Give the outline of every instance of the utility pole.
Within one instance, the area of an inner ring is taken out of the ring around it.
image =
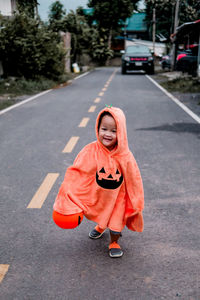
[[[179,19],[178,17],[179,13],[180,0],[177,0],[176,3],[175,12],[174,27],[174,32],[176,35],[176,28],[178,27]],[[171,65],[172,72],[175,68],[175,62],[176,56],[175,58],[176,52],[176,45],[177,44],[173,43],[172,50],[172,67]]]
[[[197,76],[200,77],[200,31],[199,33],[199,39],[198,52],[198,58],[197,71]]]
[[[153,48],[153,55],[155,55],[155,42],[156,28],[156,10],[157,9],[153,8],[153,27],[152,34]]]

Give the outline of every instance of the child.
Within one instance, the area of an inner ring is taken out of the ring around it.
[[[87,218],[97,223],[94,229],[89,233],[89,237],[93,239],[97,239],[101,237],[106,229],[109,228],[111,240],[109,246],[109,253],[110,257],[120,257],[124,254],[117,242],[125,225],[131,230],[141,232],[143,231],[143,219],[142,212],[144,205],[143,186],[139,170],[136,162],[128,147],[125,116],[121,109],[113,107],[107,107],[99,113],[96,122],[96,131],[97,141],[91,143],[85,146],[80,152],[76,158],[73,165],[67,169],[65,177],[60,189],[54,205],[54,210],[59,213],[65,215],[69,215],[83,212]]]

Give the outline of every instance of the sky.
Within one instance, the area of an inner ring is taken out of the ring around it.
[[[88,0],[59,0],[64,6],[65,9],[68,14],[70,10],[74,10],[75,11],[78,6],[82,6],[83,8],[87,8],[87,6]],[[56,1],[54,0],[38,0],[39,6],[38,4],[38,8],[39,14],[40,16],[43,21],[47,21],[48,18],[49,8],[52,3]],[[143,4],[141,2],[140,8],[144,8]],[[143,2],[142,0],[140,1]]]
[[[70,10],[77,10],[75,9],[79,6],[82,6],[83,8],[87,8],[87,6],[88,0],[59,0],[59,2],[63,4],[65,9],[68,14]],[[43,21],[46,21],[48,18],[49,8],[54,1],[55,3],[55,0],[38,0],[39,5],[38,6],[38,11],[40,16]]]

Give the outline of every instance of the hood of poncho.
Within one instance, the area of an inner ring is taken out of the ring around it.
[[[106,150],[104,151],[111,152],[100,142],[99,137],[98,130],[99,122],[101,115],[105,112],[107,112],[111,114],[115,121],[117,126],[117,144],[115,148],[111,151],[112,153],[112,155],[121,155],[125,154],[129,152],[128,141],[127,137],[126,120],[125,116],[123,112],[120,108],[112,107],[107,107],[102,110],[99,113],[96,120],[96,134],[97,140],[100,146]]]

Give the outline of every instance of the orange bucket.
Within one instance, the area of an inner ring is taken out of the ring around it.
[[[83,212],[71,215],[63,215],[55,211],[53,211],[53,216],[52,214],[53,220],[57,226],[63,229],[72,229],[76,227],[82,222],[83,218]]]

